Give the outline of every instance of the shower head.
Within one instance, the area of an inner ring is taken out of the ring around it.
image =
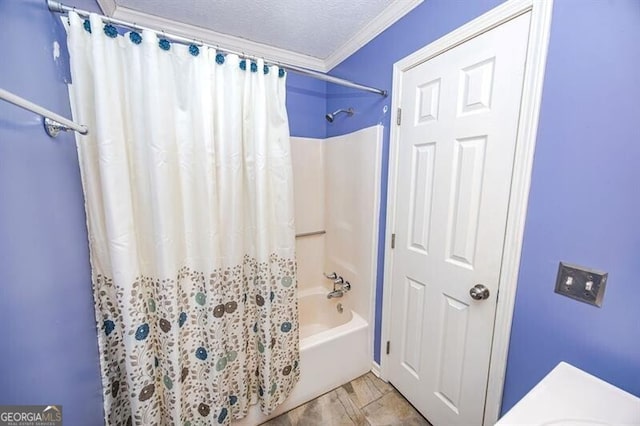
[[[339,109],[335,112],[326,114],[325,117],[328,122],[331,123],[334,121],[335,116],[339,114],[340,113],[347,113],[348,116],[353,116],[354,112],[353,108],[350,108],[346,109]]]

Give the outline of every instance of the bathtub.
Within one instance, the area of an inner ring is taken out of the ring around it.
[[[366,373],[370,370],[372,360],[369,325],[364,319],[349,307],[349,292],[343,298],[327,299],[328,288],[320,286],[300,291],[299,296],[300,326],[300,378],[289,397],[269,416],[263,415],[257,405],[252,406],[244,419],[232,422],[235,426],[255,426],[294,408]],[[343,312],[338,313],[338,304],[342,304]]]

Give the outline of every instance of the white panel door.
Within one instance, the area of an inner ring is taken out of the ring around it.
[[[390,349],[387,372],[389,380],[433,425],[482,425],[492,338],[517,131],[530,17],[528,12],[405,72],[402,77],[401,91],[402,122],[398,133],[395,223],[396,242],[392,266]],[[476,284],[485,285],[489,292],[488,298],[479,301],[471,297],[470,290]]]

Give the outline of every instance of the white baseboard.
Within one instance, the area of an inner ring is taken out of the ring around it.
[[[377,362],[373,361],[372,362],[372,367],[371,371],[376,377],[380,378],[380,366]]]

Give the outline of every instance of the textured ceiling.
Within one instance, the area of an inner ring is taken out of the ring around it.
[[[394,3],[402,2],[407,0],[203,0],[115,0],[118,6],[201,27],[221,33],[234,36],[317,58],[324,59],[340,48],[377,16]]]

